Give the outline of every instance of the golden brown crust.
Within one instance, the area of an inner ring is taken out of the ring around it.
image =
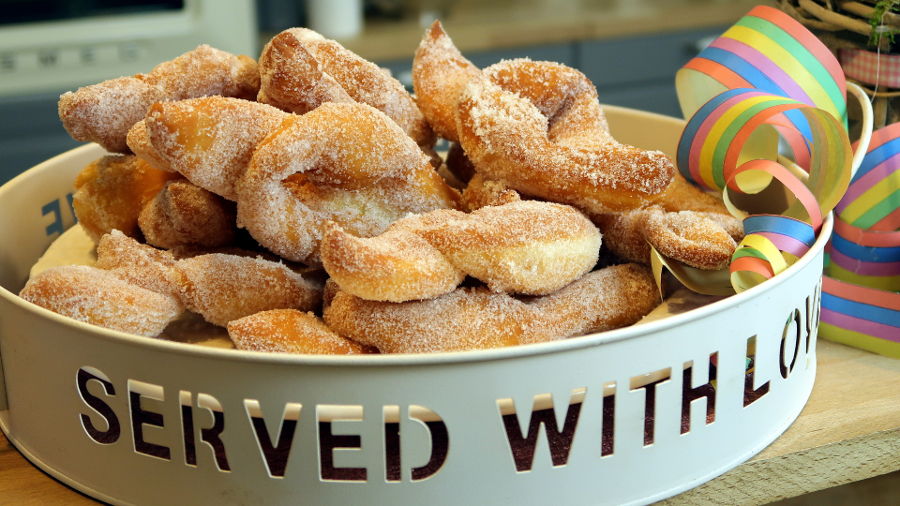
[[[182,306],[174,297],[158,293],[132,284],[118,277],[115,273],[93,267],[72,265],[48,269],[29,281],[19,294],[23,299],[65,316],[110,329],[151,337],[159,335],[168,324],[182,312]]]
[[[717,270],[726,268],[736,247],[736,243],[728,233],[717,223],[696,212],[690,211],[669,212],[649,211],[644,226],[646,240],[663,255],[700,269]]]
[[[437,134],[461,144],[468,158],[477,171],[526,195],[569,204],[594,214],[645,207],[654,196],[664,191],[671,181],[674,167],[662,152],[643,150],[618,143],[611,136],[593,84],[579,71],[554,62],[535,62],[525,59],[503,61],[480,71],[460,54],[437,21],[427,31],[417,51],[413,71],[417,100]]]
[[[229,336],[236,348],[243,350],[305,354],[368,354],[375,350],[339,336],[326,326],[322,320],[313,314],[291,309],[276,309],[253,314],[228,323],[227,328]]]
[[[650,262],[650,245],[665,256],[696,268],[706,270],[716,270],[726,268],[737,245],[726,226],[736,219],[721,214],[692,211],[676,211],[668,212],[657,206],[649,208],[599,216],[593,219],[605,236],[607,248],[622,259],[646,264]]]
[[[202,247],[218,247],[233,243],[236,231],[236,210],[234,204],[185,180],[169,181],[154,198],[143,207],[138,219],[138,223],[147,243],[153,246],[167,249],[184,245],[196,245]]]
[[[444,183],[420,149],[394,122],[372,107],[362,104],[327,103],[302,116],[293,116],[267,137],[256,149],[239,188],[238,220],[260,244],[288,260],[318,264],[318,245],[325,221],[332,220],[358,236],[371,236],[383,232],[389,224],[409,213],[419,213],[441,208],[455,207],[458,193]]]
[[[383,112],[394,121],[420,146],[429,147],[434,143],[434,134],[411,96],[407,93],[402,84],[373,63],[369,62],[332,40],[326,39],[314,31],[304,28],[291,28],[276,35],[265,45],[260,58],[261,87],[258,100],[294,113],[303,114],[326,102],[355,102],[367,104]]]
[[[58,112],[63,125],[73,138],[80,141],[96,142],[111,152],[130,153],[125,137],[132,126],[144,117],[149,107],[156,102],[211,95],[220,95],[251,98],[255,96],[259,87],[259,78],[255,60],[245,56],[237,56],[206,45],[202,45],[170,61],[159,64],[147,74],[140,74],[130,77],[123,77],[80,88],[74,92],[66,92],[59,99]]]
[[[230,321],[262,311],[273,309],[295,309],[307,311],[317,308],[321,302],[322,286],[307,279],[280,263],[256,258],[214,253],[179,260],[176,265],[182,276],[182,283],[179,287],[179,293],[187,308],[198,313],[211,323],[224,326]]]
[[[550,341],[633,324],[658,304],[658,297],[651,273],[645,267],[629,264],[610,267],[590,273],[554,294],[523,301],[504,294],[492,293],[483,288],[460,288],[446,295],[431,300],[399,303],[368,301],[342,291],[336,294],[324,314],[324,320],[334,331],[353,340],[376,347],[383,353],[416,353],[481,349]]]
[[[176,177],[176,174],[158,170],[142,160],[130,155],[107,155],[89,164],[76,176],[73,200],[73,207],[79,222],[89,236],[96,242],[105,234],[116,229],[131,237],[138,235],[138,217],[143,206],[159,192],[166,182]]]
[[[143,119],[134,124],[128,132],[126,139],[127,145],[136,156],[144,160],[154,168],[170,172],[174,171],[166,160],[159,155],[152,144],[145,120]]]

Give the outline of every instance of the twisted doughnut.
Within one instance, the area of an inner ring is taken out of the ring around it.
[[[662,152],[643,150],[618,143],[611,136],[593,84],[580,72],[560,64],[520,59],[500,62],[481,71],[462,56],[437,21],[425,34],[414,58],[414,84],[419,102],[426,117],[438,133],[459,142],[477,171],[520,192],[545,199],[573,205],[593,214],[643,207],[651,197],[660,193],[670,184],[675,169]]]
[[[80,88],[74,92],[67,92],[59,97],[58,112],[64,127],[75,140],[96,142],[109,151],[125,153],[130,152],[125,139],[130,128],[144,117],[149,107],[156,102],[211,95],[218,95],[253,98],[259,89],[259,77],[256,62],[247,56],[237,56],[206,45],[202,45],[172,60],[159,64],[146,74],[117,78]]]
[[[427,31],[415,52],[412,66],[413,86],[418,105],[431,127],[438,136],[454,142],[458,141],[456,121],[456,113],[459,96],[469,81],[478,79],[481,75],[480,70],[460,53],[442,27],[439,21],[435,21]]]
[[[376,347],[383,353],[415,353],[482,349],[550,341],[630,325],[652,310],[659,302],[652,275],[646,267],[630,264],[623,264],[592,272],[555,293],[525,301],[481,288],[461,288],[432,300],[397,303],[368,301],[342,291],[335,294],[324,312],[325,323],[336,333],[358,342]]]
[[[238,199],[235,186],[245,171],[253,151],[261,140],[292,115],[267,105],[235,98],[212,96],[171,102],[161,102],[151,106],[145,118],[134,126],[130,134],[132,148],[143,157],[158,161],[153,163],[178,172],[196,185],[230,200]]]
[[[665,256],[699,269],[716,270],[727,267],[737,243],[743,235],[742,223],[730,214],[722,202],[687,182],[680,174],[676,173],[675,178],[669,188],[649,208],[592,216],[592,218],[607,239],[605,243],[612,252],[625,260],[645,263],[649,262],[651,245]]]
[[[110,329],[151,337],[158,336],[168,324],[182,312],[183,307],[175,297],[158,293],[127,282],[112,272],[88,266],[70,265],[47,269],[28,281],[19,294],[23,299],[65,316]]]
[[[585,274],[596,264],[601,240],[598,230],[582,213],[569,206],[535,201],[518,201],[499,206],[485,207],[468,214],[452,210],[439,210],[399,220],[378,237],[356,238],[335,226],[327,230],[321,245],[321,257],[326,271],[344,291],[364,299],[397,302],[430,298],[450,292],[468,275],[486,283],[490,291],[540,295],[552,293]]]
[[[327,103],[302,116],[292,116],[258,145],[238,189],[238,222],[262,245],[286,259],[314,264],[318,263],[318,246],[324,222],[332,220],[356,235],[371,236],[383,232],[389,224],[410,213],[418,213],[455,206],[459,194],[446,185],[419,148],[394,122],[372,107],[355,103]]]
[[[267,43],[262,52],[259,63],[261,82],[258,101],[295,113],[304,114],[327,102],[357,102],[369,105],[383,112],[421,146],[430,147],[434,142],[434,134],[411,96],[407,93],[402,84],[376,65],[364,59],[332,40],[327,39],[316,32],[305,28],[291,28],[278,34]]]
[[[179,295],[187,308],[203,316],[208,322],[224,327],[228,322],[266,310],[277,309],[295,309],[306,311],[318,308],[321,302],[322,287],[290,269],[282,263],[255,258],[217,253],[212,253],[179,260],[175,266],[181,275],[181,281],[178,287]]]
[[[132,284],[155,292],[173,297],[181,303],[178,286],[183,283],[182,276],[176,265],[176,259],[170,251],[160,250],[141,243],[117,230],[113,231],[102,236],[97,244],[96,251],[97,258],[96,267],[113,273],[122,279]]]
[[[372,349],[340,336],[327,327],[322,320],[313,314],[291,309],[277,309],[257,313],[229,322],[227,326],[228,335],[238,349],[256,351],[313,354],[361,354],[372,353]]]

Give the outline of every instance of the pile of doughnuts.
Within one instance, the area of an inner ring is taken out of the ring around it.
[[[82,228],[96,243],[96,266],[56,266],[31,278],[19,295],[57,313],[96,325],[146,336],[163,336],[167,326],[187,311],[223,328],[238,349],[274,352],[340,354],[457,351],[544,342],[631,325],[659,304],[655,283],[647,265],[651,245],[663,254],[701,268],[718,268],[742,232],[721,204],[680,179],[666,155],[621,144],[611,136],[593,84],[579,71],[553,62],[510,60],[480,70],[463,57],[437,22],[425,34],[413,62],[415,97],[381,68],[307,28],[291,28],[273,37],[256,60],[203,46],[141,74],[87,86],[60,96],[59,114],[65,128],[77,140],[97,142],[111,153],[85,167],[76,179],[73,205]],[[438,136],[453,143],[444,158],[433,150]],[[600,259],[601,253],[618,255],[619,260]]]

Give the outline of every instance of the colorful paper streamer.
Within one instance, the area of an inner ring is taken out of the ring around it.
[[[720,192],[731,213],[745,220],[745,237],[739,244],[729,268],[732,290],[743,291],[779,273],[798,259],[814,241],[826,215],[839,203],[849,184],[853,155],[846,130],[846,82],[839,64],[828,49],[802,25],[776,8],[757,6],[677,73],[676,86],[685,117],[690,117],[679,143],[676,161],[680,171],[690,181],[708,190]],[[787,206],[763,195],[775,180],[786,190]],[[711,274],[708,284],[694,272],[691,281],[694,286],[715,285],[720,280]],[[751,200],[744,199],[744,210],[733,198],[735,194],[757,195]],[[668,260],[665,266],[678,277],[678,272]]]
[[[900,254],[900,131],[900,123],[894,123],[874,132],[866,153],[844,196],[835,209],[836,214],[834,231],[827,247],[828,258],[823,283],[822,309],[820,331],[823,337],[900,359]]]

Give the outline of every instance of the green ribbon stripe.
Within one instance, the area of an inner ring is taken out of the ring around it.
[[[900,188],[898,188],[867,211],[851,224],[856,227],[865,229],[869,228],[887,216],[900,206]]]

